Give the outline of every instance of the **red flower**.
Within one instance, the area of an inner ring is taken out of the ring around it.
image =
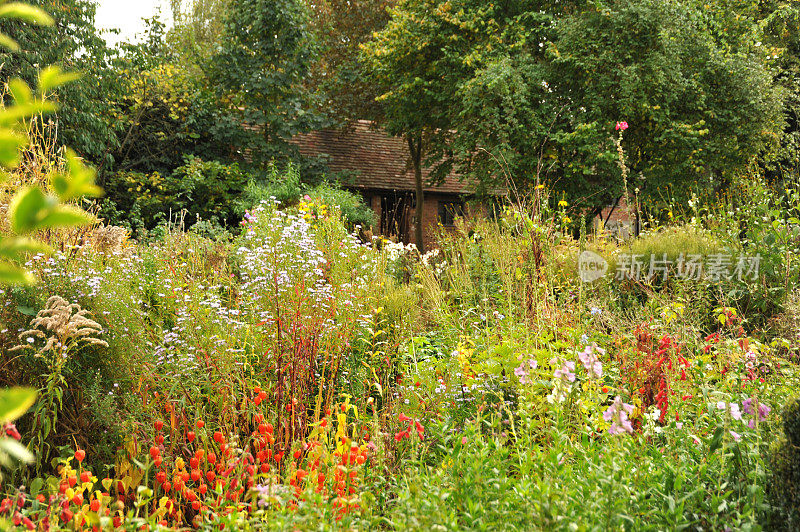
[[[84,450],[80,449],[79,449],[75,452],[74,456],[76,460],[80,463],[81,462],[85,459],[86,454]]]
[[[21,436],[17,429],[15,425],[11,423],[10,423],[6,425],[6,435],[18,441],[21,439]]]

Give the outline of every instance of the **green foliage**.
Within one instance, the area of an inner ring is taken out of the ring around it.
[[[19,265],[28,254],[47,250],[46,246],[30,237],[44,229],[84,225],[94,219],[82,210],[65,202],[87,195],[98,195],[100,191],[94,184],[94,171],[86,168],[73,152],[67,152],[67,171],[52,171],[49,176],[52,192],[42,190],[37,186],[27,186],[16,192],[8,207],[8,220],[13,235],[0,238],[0,283],[23,284],[33,282],[33,277]],[[0,110],[0,165],[12,171],[19,163],[19,151],[30,142],[26,133],[26,121],[38,115],[54,112],[56,105],[45,100],[45,93],[73,79],[74,75],[64,74],[56,65],[45,69],[39,74],[37,90],[35,95],[26,83],[18,78],[8,81],[8,87],[14,103]],[[28,6],[21,7],[25,20],[52,24],[52,20],[41,11]],[[12,9],[5,16],[11,17],[17,12]],[[13,9],[16,4],[8,4]]]
[[[247,182],[237,203],[237,213],[240,217],[244,215],[246,211],[255,207],[264,202],[271,203],[273,199],[279,201],[281,205],[289,206],[294,205],[298,202],[302,194],[301,179],[299,170],[295,165],[289,164],[282,173],[276,164],[271,164],[264,177],[258,180],[252,179]]]
[[[430,1],[406,0],[392,10],[392,20],[364,50],[382,92],[390,132],[431,131],[429,161],[438,163],[438,177],[453,167],[489,188],[512,176],[522,191],[544,180],[567,194],[571,204],[595,212],[622,194],[613,138],[615,121],[629,122],[623,145],[632,171],[631,184],[651,206],[660,203],[667,194],[687,195],[694,188],[722,188],[764,149],[775,145],[783,124],[780,112],[780,94],[771,81],[767,51],[755,45],[761,38],[759,31],[740,29],[755,16],[743,1],[724,6],[683,0],[666,5],[648,0],[622,0],[573,9],[546,2],[533,6],[465,1],[431,8]],[[726,24],[737,31],[720,31]]]
[[[344,122],[356,119],[378,119],[381,114],[381,105],[374,100],[379,94],[379,87],[370,82],[367,69],[360,56],[360,46],[370,40],[374,32],[382,30],[390,18],[387,9],[396,4],[395,0],[327,0],[323,2],[305,1],[312,16],[312,28],[320,51],[309,72],[310,83],[321,96],[322,111],[330,118]]]
[[[237,164],[225,164],[215,161],[204,161],[195,157],[187,157],[184,164],[168,174],[157,172],[146,174],[135,172],[120,172],[109,178],[108,189],[111,197],[117,200],[113,205],[107,204],[101,212],[115,223],[121,221],[115,217],[122,215],[134,229],[141,223],[148,229],[155,227],[158,223],[184,211],[187,221],[190,225],[199,219],[215,220],[220,224],[234,224],[239,220],[234,205],[246,183],[246,177]]]
[[[170,0],[173,24],[166,37],[175,55],[179,57],[178,63],[199,68],[204,68],[222,38],[225,17],[230,3],[226,0]]]
[[[288,164],[283,171],[279,170],[276,164],[271,164],[266,174],[257,181],[253,178],[245,185],[240,196],[236,201],[236,211],[239,216],[244,216],[245,212],[263,203],[271,203],[277,200],[282,207],[295,206],[304,195],[325,205],[338,207],[348,228],[352,229],[357,225],[366,228],[373,226],[375,222],[375,214],[359,195],[343,189],[336,185],[325,182],[312,186],[301,183],[301,174],[299,169],[296,165]]]
[[[579,123],[607,129],[611,124],[609,118],[627,121],[630,125],[623,143],[635,185],[647,200],[658,201],[668,188],[687,197],[694,184],[721,189],[758,154],[778,137],[782,124],[779,93],[773,86],[766,64],[767,53],[754,45],[762,37],[751,30],[739,33],[739,25],[751,15],[744,1],[709,9],[700,2],[688,1],[668,5],[651,1],[625,0],[612,3],[608,9],[591,10],[560,20],[558,39],[552,44],[554,90],[566,94],[582,94],[575,104],[586,110]],[[735,11],[740,22],[725,24],[720,20]],[[723,34],[719,27],[736,28]]]
[[[780,519],[776,519],[774,523],[776,529],[785,530],[791,530],[800,520],[800,455],[800,402],[796,397],[787,401],[782,414],[784,438],[776,442],[770,453],[770,485],[769,492],[772,502],[783,511]]]
[[[59,123],[57,144],[72,147],[77,153],[95,163],[106,164],[109,152],[118,142],[109,121],[107,101],[116,94],[119,78],[111,74],[109,67],[112,53],[107,47],[95,26],[96,3],[86,0],[37,0],[28,3],[42,10],[53,23],[41,28],[21,21],[0,20],[0,30],[13,36],[20,48],[12,52],[0,52],[0,61],[3,65],[3,80],[19,77],[31,85],[38,79],[40,69],[52,64],[66,71],[81,71],[82,78],[71,83],[47,88],[47,96],[62,105],[52,117]]]
[[[338,207],[348,227],[352,229],[356,226],[360,226],[366,229],[375,225],[375,213],[364,201],[360,195],[341,188],[335,185],[324,182],[305,191],[311,198],[318,198],[324,204]]]
[[[257,163],[265,163],[275,158],[284,158],[290,151],[287,141],[290,137],[312,126],[317,119],[309,106],[309,96],[303,86],[303,81],[308,72],[314,52],[314,47],[307,8],[301,0],[232,0],[225,20],[224,37],[218,50],[211,60],[211,80],[217,86],[225,104],[236,110],[241,121],[251,129],[245,147],[250,149],[250,155]]]
[[[7,426],[25,414],[36,400],[36,391],[29,388],[15,387],[0,389],[0,423]],[[0,466],[4,468],[11,468],[18,462],[30,463],[34,462],[34,456],[14,438],[3,435],[0,439]]]
[[[222,107],[211,84],[203,73],[186,67],[171,51],[165,39],[163,24],[153,19],[147,29],[147,40],[136,45],[122,44],[124,55],[114,61],[113,68],[120,81],[116,92],[109,95],[111,122],[118,142],[108,149],[113,162],[105,166],[104,176],[115,171],[126,171],[170,173],[183,164],[187,153],[206,159],[229,161],[234,154],[235,139],[242,128]]]

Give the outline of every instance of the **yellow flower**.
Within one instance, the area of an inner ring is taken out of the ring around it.
[[[673,213],[670,209],[670,211],[668,211],[668,214],[667,212],[669,218],[672,219],[673,217]]]
[[[546,188],[544,184],[540,184],[536,186],[536,189],[539,190]]]
[[[571,223],[571,219],[569,217],[565,216],[562,219],[562,223],[567,224]]]
[[[560,200],[558,204],[559,207],[567,207],[569,203],[564,200]]]

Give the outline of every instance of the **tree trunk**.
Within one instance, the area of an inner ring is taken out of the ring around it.
[[[414,172],[416,190],[415,195],[416,204],[415,215],[416,222],[415,227],[415,233],[416,245],[420,253],[424,253],[423,230],[424,195],[422,169],[422,136],[409,134],[407,138],[410,153]]]

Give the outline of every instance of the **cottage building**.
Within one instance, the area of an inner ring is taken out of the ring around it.
[[[393,137],[366,120],[358,120],[345,129],[323,129],[295,136],[292,140],[302,155],[310,157],[325,156],[331,172],[344,176],[340,185],[360,194],[376,213],[377,226],[372,228],[374,232],[405,243],[414,242],[416,222],[415,182],[407,145],[403,138]],[[439,226],[448,229],[454,228],[454,219],[465,212],[465,201],[471,194],[469,187],[454,175],[449,175],[440,185],[428,185],[429,169],[423,169],[423,177],[425,184],[423,198],[423,239],[426,249],[434,243]]]

